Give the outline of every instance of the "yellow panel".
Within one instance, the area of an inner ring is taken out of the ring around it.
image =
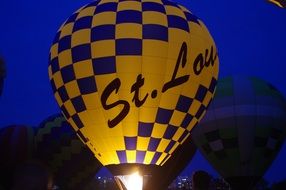
[[[128,123],[128,125],[133,125],[137,126],[139,117],[139,108],[133,106],[129,108],[131,109],[130,110],[128,114],[124,119],[124,120],[121,121],[124,122],[124,125]]]
[[[105,40],[101,41],[98,41],[91,43],[92,53],[92,58],[98,58],[102,57],[115,56],[115,41],[113,40]]]
[[[156,151],[159,152],[164,152],[169,144],[170,142],[171,141],[163,138],[162,138],[158,146]]]
[[[118,73],[117,76],[121,81],[121,85],[119,91],[123,90],[123,88],[126,92],[126,90],[130,92],[129,93],[133,98],[133,93],[131,94],[131,89],[132,85],[136,82],[138,74],[139,73],[135,73],[133,72],[131,73]],[[126,98],[124,97],[123,97],[124,99]]]
[[[123,1],[118,4],[117,13],[118,11],[129,10],[136,10],[141,12],[142,10],[142,6],[141,2],[133,1]]]
[[[156,24],[168,27],[168,23],[167,16],[163,13],[151,11],[144,11],[143,14],[143,24]]]
[[[91,127],[92,125],[92,123],[91,123],[89,115],[87,111],[83,111],[83,112],[78,113],[78,115],[80,118],[85,128],[86,126]]]
[[[196,115],[196,114],[202,103],[195,99],[194,99],[192,103],[188,112],[189,113],[192,115]]]
[[[167,155],[168,154],[163,152],[162,154],[156,163],[157,165],[161,165],[160,164]]]
[[[174,110],[173,114],[170,121],[170,124],[176,126],[180,126],[186,115],[186,113],[180,111]]]
[[[50,49],[50,60],[51,60],[58,56],[58,43],[55,44],[54,43]]]
[[[182,10],[186,12],[192,13],[188,10],[188,9],[181,5],[178,5],[180,8]]]
[[[93,68],[92,60],[83,60],[85,61],[81,61],[74,64],[73,65],[74,70],[76,78],[78,79],[87,77],[92,76],[94,75]]]
[[[157,40],[149,40],[145,39],[144,41],[143,39],[143,56],[152,56],[156,57],[167,58],[168,54],[168,42],[161,41]]]
[[[101,12],[103,13],[96,14],[93,18],[92,23],[92,27],[98,26],[101,25],[113,24],[114,26],[116,23],[116,12]]]
[[[87,111],[88,110],[102,108],[102,106],[99,95],[97,94],[99,93],[90,93],[92,94],[82,95],[82,97],[86,106]]]
[[[141,72],[141,67],[142,57],[140,56],[118,56],[117,54],[116,59],[116,69],[117,73],[124,73],[128,72],[133,73],[137,73]]]
[[[93,7],[89,7],[85,8],[79,12],[78,17],[77,15],[77,20],[80,18],[88,16],[93,16],[94,14],[94,12],[96,8],[95,6],[91,6]]]
[[[169,15],[173,15],[181,17],[185,19],[185,16],[182,10],[174,6],[167,6],[169,5],[165,6],[166,14]]]
[[[142,39],[142,26],[141,24],[129,23],[123,23],[121,24],[117,24],[116,27],[116,32],[115,37],[116,39],[129,38]]]
[[[74,23],[72,22],[64,25],[63,26],[61,29],[60,38],[65,37],[63,36],[68,36],[72,34],[73,30]]]
[[[173,28],[169,28],[168,30],[169,42],[175,43],[179,43],[182,44],[183,42],[187,42],[186,43],[190,41],[191,40],[190,35],[190,33],[189,33],[184,30]],[[187,48],[191,48],[196,45],[196,44],[192,42],[192,46]]]
[[[97,87],[100,97],[102,93],[102,92],[110,82],[112,82],[116,77],[117,79],[117,74],[115,73],[111,73],[113,74],[97,75],[95,76]],[[115,92],[111,93],[114,94],[114,93]]]
[[[76,131],[78,130],[78,128],[71,117],[68,119],[67,119],[69,123],[75,132]]]
[[[81,95],[80,91],[78,87],[78,85],[76,81],[72,81],[70,82],[65,84],[65,86],[67,93],[69,97],[69,98],[73,98],[78,96]]]
[[[137,145],[136,149],[140,151],[146,151],[148,148],[149,143],[150,139],[151,138],[146,137],[142,137],[138,136],[137,139],[138,137],[137,141]]]
[[[106,125],[107,121],[107,120],[104,116],[103,111],[105,111],[101,108],[97,109],[88,110],[89,116],[90,118],[92,123],[96,125],[94,126],[100,127],[100,125]]]
[[[167,59],[165,58],[149,56],[143,56],[142,59],[142,73],[147,73],[152,74],[161,75],[165,74]]]
[[[69,114],[69,115],[73,116],[72,115],[76,114],[76,112],[73,105],[70,100],[69,100],[65,102],[64,105],[66,109]]]
[[[53,77],[55,85],[57,89],[63,86],[64,84],[63,79],[62,81],[62,76],[60,72],[55,72],[57,73],[54,73]]]
[[[177,141],[175,144],[169,152],[169,154],[172,154],[174,151],[179,145],[179,143]]]
[[[72,60],[72,56],[71,49],[68,49],[64,51],[60,53],[59,52],[58,59],[58,60],[60,68],[62,68],[68,65],[71,65],[73,63]]]
[[[153,152],[147,151],[145,156],[144,163],[145,164],[150,164],[155,154],[155,152]]]
[[[169,42],[168,53],[168,59],[173,60],[174,60],[176,61],[171,64],[175,66],[176,64],[177,59],[182,45],[182,42],[177,43],[175,42]],[[173,73],[173,70],[172,71]]]
[[[135,151],[131,150],[133,151],[127,150],[126,149],[126,154],[128,163],[135,163],[136,161],[136,151],[134,150]]]
[[[91,30],[89,29],[83,29],[78,31],[77,31],[72,34],[71,43],[71,47],[73,47],[84,44],[89,44],[91,41]]]
[[[191,131],[194,126],[195,128],[196,123],[197,125],[198,120],[194,117],[189,124],[187,128],[188,131]]]
[[[156,108],[146,107],[145,108],[144,106],[140,108],[139,113],[139,120],[142,122],[151,123],[155,122],[157,110],[157,106]]]
[[[111,138],[115,140],[112,142],[116,145],[113,146],[116,147],[116,150],[125,150],[126,148],[125,147],[124,138],[123,140],[123,135],[115,137]]]
[[[209,92],[208,91],[203,101],[203,105],[207,106],[213,96],[213,94]]]
[[[59,107],[61,107],[63,103],[57,91],[56,93],[55,91],[54,95],[56,100],[59,105]]]
[[[155,138],[161,138],[163,137],[167,127],[167,125],[166,125],[155,123],[153,127],[153,128],[151,136]]]
[[[49,79],[51,80],[53,78],[52,69],[51,65],[48,66],[48,71]]]
[[[131,137],[138,136],[138,123],[126,122],[122,121],[124,122],[124,125],[122,125],[123,132],[124,136]]]
[[[194,80],[193,74],[192,76],[192,80],[187,81],[184,87],[183,86],[182,95],[192,98],[194,98],[198,89],[199,85],[198,81]]]
[[[166,92],[162,94],[160,101],[160,107],[162,108],[169,109],[173,109],[171,110],[175,109],[179,98],[179,95],[173,94],[169,92],[168,91],[170,90],[166,91]]]
[[[184,133],[185,129],[181,127],[179,127],[176,132],[172,139],[175,141],[178,141],[182,135]]]

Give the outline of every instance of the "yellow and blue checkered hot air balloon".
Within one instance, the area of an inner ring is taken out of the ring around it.
[[[97,159],[104,165],[132,164],[157,165],[163,165],[171,156],[174,150],[187,139],[192,128],[199,122],[212,98],[215,89],[218,73],[218,60],[217,51],[212,38],[204,24],[186,8],[173,2],[166,0],[100,0],[91,3],[81,8],[66,20],[57,33],[50,51],[49,76],[55,97],[66,118],[83,141],[94,153]]]

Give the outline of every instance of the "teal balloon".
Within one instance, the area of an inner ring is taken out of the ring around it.
[[[192,134],[193,139],[198,148],[205,157],[220,174],[232,185],[234,189],[247,189],[255,185],[258,180],[262,177],[278,153],[282,145],[285,138],[286,120],[286,101],[282,94],[272,85],[258,78],[254,77],[233,76],[224,78],[219,80],[213,102],[210,105],[205,116],[198,125],[193,129]]]

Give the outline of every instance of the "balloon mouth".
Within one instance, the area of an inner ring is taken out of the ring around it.
[[[139,172],[136,172],[129,175],[119,175],[114,177],[117,184],[120,189],[121,190],[142,190],[143,188],[143,176],[140,175]]]

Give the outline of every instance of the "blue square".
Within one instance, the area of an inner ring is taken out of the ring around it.
[[[179,127],[176,127],[172,125],[168,125],[168,126],[164,134],[163,138],[168,139],[172,139],[176,132],[178,128]]]
[[[96,0],[92,2],[85,6],[85,8],[91,7],[95,7],[96,9],[96,7],[100,1],[101,0]]]
[[[217,82],[218,81],[214,78],[212,78],[209,88],[209,90],[212,94],[214,92]]]
[[[80,92],[82,95],[89,94],[96,92],[97,92],[97,88],[96,84],[95,79],[92,75],[91,77],[82,78],[77,80],[78,85]]]
[[[138,136],[145,137],[150,137],[152,133],[154,123],[147,123],[139,122],[138,131]]]
[[[160,25],[152,24],[147,24],[143,25],[143,39],[149,39],[160,40],[168,42],[168,28],[164,26]]]
[[[69,98],[68,94],[66,90],[65,86],[61,86],[58,90],[59,95],[63,103],[67,101]]]
[[[84,127],[84,126],[81,120],[77,114],[76,114],[72,116],[72,118],[74,122],[79,129],[83,127]]]
[[[86,107],[84,102],[81,96],[77,96],[77,97],[71,99],[71,101],[74,107],[76,112],[79,113],[86,110]]]
[[[71,36],[69,35],[67,36],[65,36],[59,40],[58,47],[58,51],[59,53],[63,51],[71,48]]]
[[[170,28],[174,28],[181,29],[187,32],[189,32],[189,26],[187,20],[186,20],[181,17],[173,15],[169,15],[167,16],[168,18],[168,25]]]
[[[66,118],[70,118],[70,116],[65,106],[63,104],[61,107],[62,112]]]
[[[145,11],[151,11],[160,12],[165,14],[166,12],[164,6],[161,4],[153,2],[143,2],[142,6],[142,10]]]
[[[123,163],[127,163],[127,160],[126,151],[116,151],[118,158],[121,164]]]
[[[126,150],[136,150],[137,142],[137,137],[124,137],[125,145],[126,146]]]
[[[166,148],[164,152],[169,153],[171,149],[172,149],[176,142],[175,141],[171,141]]]
[[[52,71],[52,74],[54,74],[60,70],[59,62],[58,61],[58,57],[53,58],[50,62],[51,67]]]
[[[73,13],[75,14],[71,15],[65,23],[66,24],[70,23],[75,22],[76,19],[78,15],[78,13]]]
[[[106,3],[100,4],[96,7],[95,14],[95,15],[103,12],[116,12],[117,10],[117,6],[118,4],[114,2],[109,2],[111,3]]]
[[[82,29],[90,29],[92,27],[92,23],[93,17],[91,16],[88,16],[80,18],[74,22],[73,32],[75,32]]]
[[[202,85],[199,85],[199,87],[196,94],[195,99],[201,102],[203,101],[207,93],[208,89]]]
[[[50,82],[52,89],[52,90],[54,94],[57,90],[55,83],[53,79],[51,79]],[[1,82],[3,82],[3,80],[1,77]]]
[[[142,40],[140,39],[117,39],[116,42],[116,55],[142,55]]]
[[[179,8],[179,6],[175,3],[169,0],[162,0],[162,3],[165,5],[167,5]]]
[[[82,44],[84,45],[80,45],[72,48],[72,59],[73,63],[74,63],[85,60],[91,59],[91,49],[90,44]]]
[[[173,114],[173,110],[164,109],[162,108],[158,108],[157,114],[156,117],[156,123],[163,124],[168,124]]]
[[[116,73],[116,61],[114,56],[110,56],[112,57],[108,57],[96,58],[92,60],[93,66],[93,70],[95,75],[108,74]]]
[[[184,113],[188,112],[189,109],[193,101],[193,99],[185,96],[180,95],[179,99],[176,106],[176,110],[183,112],[186,112]]]
[[[144,161],[146,153],[145,151],[136,151],[136,163],[144,163]]]
[[[192,120],[193,118],[193,116],[189,114],[187,114],[182,122],[181,127],[185,128],[186,129]]]
[[[135,23],[142,24],[142,12],[133,10],[126,10],[122,11],[119,11],[117,14],[116,20],[116,24],[125,23]]]
[[[162,154],[161,152],[156,152],[154,156],[153,155],[153,160],[152,158],[151,164],[156,164],[157,160],[158,161]]]
[[[182,142],[189,133],[186,129],[184,132],[178,140],[178,142]]]
[[[73,67],[73,65],[68,65],[64,67],[60,70],[62,77],[64,83],[67,83],[71,81],[75,80],[75,75]]]
[[[88,143],[88,138],[87,140],[80,130],[76,130],[78,131],[76,132],[82,141],[86,143],[87,141]]]
[[[197,17],[191,13],[187,12],[184,12],[184,13],[186,17],[187,21],[196,23],[200,25],[199,20],[198,22],[198,17]]]
[[[91,34],[91,40],[92,42],[102,40],[115,39],[115,25],[99,25],[101,26],[97,26],[93,28],[92,27]]]
[[[161,140],[162,139],[156,138],[151,137],[149,143],[148,147],[148,151],[156,151]]]
[[[198,120],[199,119],[206,109],[206,107],[202,104],[199,108],[195,116]]]

